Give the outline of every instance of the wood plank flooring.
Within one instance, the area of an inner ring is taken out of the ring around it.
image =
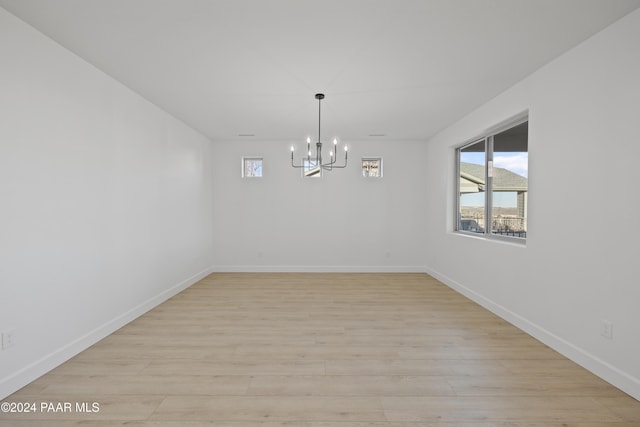
[[[208,277],[108,337],[3,401],[8,402],[37,402],[38,412],[30,414],[0,414],[1,427],[45,426],[260,427],[640,427],[640,403],[601,380],[544,345],[425,274],[245,274],[217,273]],[[40,411],[41,402],[71,402],[73,411],[50,413]],[[99,413],[78,413],[75,402],[99,403]]]

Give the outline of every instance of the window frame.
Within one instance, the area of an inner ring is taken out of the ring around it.
[[[242,178],[263,178],[264,176],[264,158],[260,156],[243,156],[241,160],[241,174]],[[259,160],[261,165],[260,170],[261,168],[261,174],[259,175],[247,175],[246,172],[246,161],[248,160]]]
[[[473,138],[469,139],[462,144],[454,147],[455,161],[455,199],[454,232],[462,235],[485,239],[502,241],[526,245],[527,237],[522,237],[497,234],[492,232],[493,208],[493,183],[494,137],[503,132],[529,121],[529,111],[527,110],[512,117],[486,130]],[[484,179],[485,184],[484,197],[484,212],[485,224],[483,232],[463,230],[460,228],[461,222],[460,178],[461,177],[460,154],[462,150],[483,141],[485,142]],[[529,152],[528,143],[529,137],[527,133],[527,156]],[[528,212],[528,195],[527,198],[527,206],[524,207]],[[528,226],[525,234],[528,235]],[[527,183],[527,194],[529,192]]]
[[[378,161],[378,175],[376,176],[367,175],[361,174],[365,178],[378,179],[383,177],[383,158],[380,156],[366,156],[368,157],[363,157],[362,156],[360,165],[361,173],[363,172],[363,163],[366,161]]]
[[[324,168],[313,161],[307,158],[302,158],[302,166],[301,170],[303,178],[321,178],[324,172]],[[314,174],[308,175],[308,173],[316,169],[319,171]]]

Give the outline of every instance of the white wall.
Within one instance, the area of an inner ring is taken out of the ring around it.
[[[426,157],[430,202],[426,221],[429,240],[427,259],[428,271],[505,317],[634,396],[640,399],[640,288],[638,280],[639,207],[636,184],[640,162],[640,58],[638,41],[640,37],[640,11],[636,11],[546,66],[430,140]],[[454,147],[481,132],[486,128],[526,109],[530,110],[529,227],[526,248],[453,234],[455,180],[454,173]],[[608,340],[599,335],[603,318],[614,323],[614,339]]]
[[[424,235],[423,219],[427,201],[426,190],[423,184],[426,146],[419,142],[350,142],[349,163],[347,168],[326,173],[320,178],[302,178],[300,170],[290,167],[290,142],[245,141],[214,144],[214,192],[217,198],[214,213],[214,233],[216,237],[216,269],[223,271],[423,271],[426,241]],[[361,177],[360,165],[361,157],[382,155],[384,171],[382,180]],[[264,156],[264,178],[241,178],[241,160],[242,156]],[[306,144],[301,140],[297,145],[300,153]]]
[[[640,394],[640,313],[635,264],[640,231],[635,225],[638,206],[634,190],[639,153],[638,135],[640,10],[633,13],[507,91],[424,144],[419,142],[351,142],[351,168],[326,174],[322,179],[304,179],[289,166],[289,142],[224,142],[214,144],[0,9],[0,331],[15,330],[16,345],[0,352],[0,399],[212,270],[243,271],[421,271],[426,263],[427,270],[638,398]],[[453,234],[454,146],[524,109],[530,109],[530,190],[529,233],[526,248]],[[253,181],[240,178],[240,158],[244,155],[265,156],[265,178]],[[372,180],[361,178],[357,164],[361,156],[384,156],[384,179]],[[598,335],[602,318],[614,322],[614,340],[607,340]]]
[[[210,141],[135,94],[0,8],[0,240],[0,331],[14,330],[15,346],[0,352],[0,398],[4,397],[209,272],[212,262],[212,190],[210,167],[212,149]]]

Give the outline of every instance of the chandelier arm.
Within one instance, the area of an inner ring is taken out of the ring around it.
[[[328,163],[323,164],[322,166],[331,166],[335,168],[339,168],[346,167],[348,157],[348,153],[349,152],[345,151],[344,165],[342,166],[338,166],[334,164],[337,163],[337,156],[334,156],[332,161]]]
[[[334,156],[330,158],[333,159],[329,162],[323,164],[323,166],[329,166],[334,165],[337,161],[337,157]]]
[[[292,152],[291,159],[291,166],[295,168],[304,168],[304,164],[296,165],[294,163],[294,156]]]
[[[341,165],[334,165],[330,168],[334,168],[338,169],[341,168],[345,168],[347,165],[346,161],[345,164]]]
[[[335,164],[335,160],[332,161],[327,163],[322,164],[322,167],[326,170],[331,170],[334,164]]]
[[[345,156],[344,163],[343,165],[332,165],[331,168],[346,168],[346,167],[348,163],[348,159],[347,152],[345,152]],[[335,159],[334,162],[335,164]]]

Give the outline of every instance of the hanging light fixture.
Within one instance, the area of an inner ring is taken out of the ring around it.
[[[335,168],[345,168],[347,164],[347,159],[348,149],[345,143],[344,148],[344,164],[340,165],[336,165],[337,159],[338,140],[334,137],[333,146],[329,154],[329,160],[323,164],[321,133],[321,101],[326,95],[319,93],[314,96],[318,101],[318,139],[316,143],[316,150],[315,157],[312,157],[311,144],[311,138],[307,137],[307,156],[303,157],[300,165],[294,164],[294,156],[295,146],[291,145],[291,165],[295,168],[303,168],[304,176],[313,176],[321,173],[322,169],[330,171]]]

